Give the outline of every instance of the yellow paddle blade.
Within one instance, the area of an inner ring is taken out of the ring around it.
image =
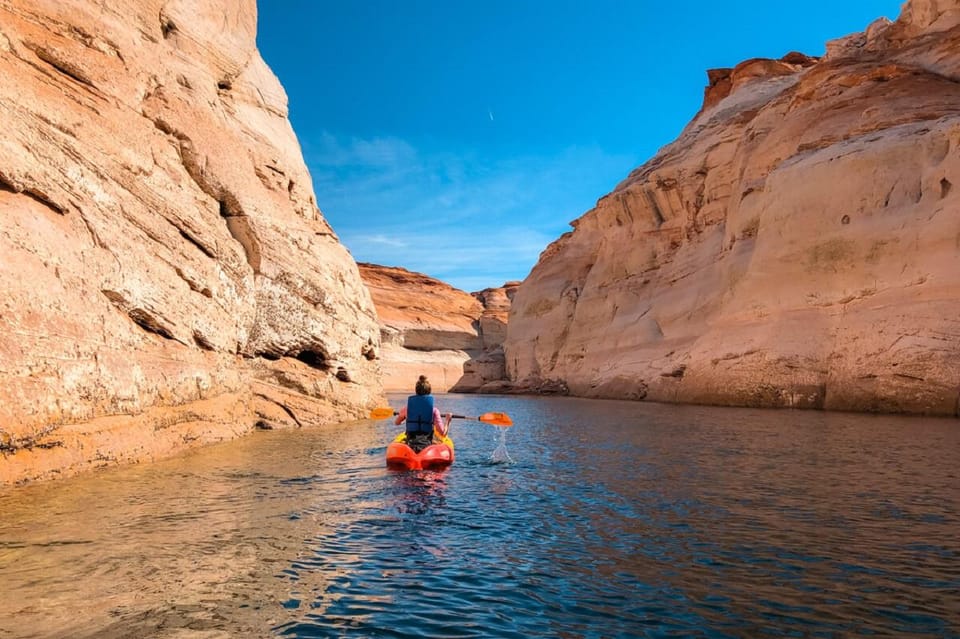
[[[396,414],[394,409],[387,407],[380,407],[372,410],[370,414],[370,419],[374,419],[376,420],[388,418],[393,416]]]
[[[513,421],[506,413],[498,412],[487,412],[478,417],[479,420],[488,423],[498,426],[509,427],[513,425]]]

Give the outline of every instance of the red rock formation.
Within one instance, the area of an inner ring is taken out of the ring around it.
[[[704,91],[704,101],[700,112],[714,106],[744,84],[760,79],[764,79],[779,76],[791,75],[804,68],[815,64],[818,59],[796,52],[791,52],[779,60],[760,58],[753,59],[742,62],[732,69],[724,68],[707,70],[708,84]]]
[[[297,140],[288,121],[285,92],[255,49],[256,11],[255,0],[110,0],[62,2],[55,0],[0,0],[0,311],[0,483],[69,474],[85,468],[166,455],[184,447],[235,436],[254,427],[319,424],[362,416],[381,393],[376,355],[379,339],[374,309],[355,264],[319,212]]]
[[[500,288],[491,288],[471,295],[436,279],[400,268],[360,263],[360,274],[370,290],[380,319],[382,338],[383,383],[386,390],[410,391],[420,374],[427,375],[435,392],[472,392],[492,379],[503,380],[504,372],[501,346],[504,337],[510,296],[518,283],[509,283]],[[490,368],[488,359],[497,355],[500,359]]]
[[[477,350],[481,343],[476,324],[483,308],[476,298],[439,280],[401,268],[359,263],[360,275],[371,293],[381,325],[397,330],[402,338],[402,345],[408,349],[423,350]]]
[[[731,71],[713,73],[704,108],[679,137],[573,224],[574,230],[549,246],[515,295],[505,345],[508,375],[520,389],[550,388],[585,396],[719,404],[956,414],[960,400],[960,194],[955,186],[960,180],[960,4],[955,0],[912,0],[896,23],[877,21],[865,32],[828,44],[826,56],[813,64],[792,54],[778,63],[751,61]]]
[[[521,283],[517,281],[505,283],[502,287],[488,288],[472,294],[483,305],[483,311],[480,317],[480,332],[482,339],[482,349],[488,351],[501,347],[506,336],[506,330],[512,298]]]
[[[482,305],[472,296],[436,279],[400,268],[360,263],[360,273],[370,291],[379,317],[382,343],[381,356],[384,388],[389,391],[411,391],[419,375],[424,374],[430,379],[434,392],[445,392],[461,378],[465,361],[481,348],[478,319],[482,312]]]

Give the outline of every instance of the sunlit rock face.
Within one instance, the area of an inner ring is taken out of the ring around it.
[[[580,396],[737,405],[956,415],[960,382],[960,2],[908,1],[898,22],[877,21],[865,32],[829,44],[823,60],[797,56],[712,73],[704,108],[679,137],[572,224],[575,229],[550,245],[514,297],[505,346],[508,375],[518,389],[566,392]]]
[[[434,392],[473,392],[488,382],[504,378],[502,347],[509,305],[508,292],[517,288],[515,283],[470,294],[428,276],[401,268],[361,263],[360,270],[363,280],[371,292],[381,323],[383,383],[386,391],[412,391],[419,375],[427,375]],[[480,359],[484,364],[474,363]]]
[[[69,474],[93,466],[158,457],[190,445],[236,436],[255,427],[319,425],[361,416],[379,398],[379,333],[374,308],[353,261],[319,211],[296,137],[287,118],[286,94],[255,48],[256,6],[255,0],[0,0],[0,317],[0,483]]]

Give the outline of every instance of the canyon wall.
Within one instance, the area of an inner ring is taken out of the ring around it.
[[[506,338],[509,315],[513,297],[521,282],[511,281],[500,287],[489,288],[471,294],[483,305],[483,311],[478,319],[480,334],[482,341],[482,351],[473,354],[463,365],[463,375],[450,390],[451,392],[472,393],[498,393],[511,392],[512,388],[507,380],[503,345]]]
[[[713,404],[957,415],[960,402],[960,1],[915,0],[906,3],[898,21],[877,20],[866,31],[829,43],[821,60],[793,53],[780,60],[755,60],[710,72],[703,108],[682,134],[571,225],[575,228],[549,246],[514,297],[505,345],[508,376],[518,390],[566,392],[580,396]]]
[[[379,332],[374,307],[355,264],[319,211],[298,143],[287,117],[286,93],[257,52],[255,0],[0,0],[0,344],[0,484],[63,475],[102,465],[155,458],[189,446],[236,436],[256,427],[317,425],[363,416],[382,394],[379,378]]]
[[[509,296],[519,283],[512,283],[470,294],[428,276],[401,268],[363,263],[359,265],[362,279],[370,291],[379,317],[381,330],[383,383],[385,390],[411,392],[420,374],[428,376],[434,392],[474,392],[490,381],[501,381],[505,376],[502,349],[510,303]]]

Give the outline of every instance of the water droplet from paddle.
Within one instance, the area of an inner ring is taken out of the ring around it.
[[[498,464],[505,463],[514,463],[508,452],[506,444],[507,428],[495,428],[496,431],[499,431],[498,444],[491,456],[491,462]]]

